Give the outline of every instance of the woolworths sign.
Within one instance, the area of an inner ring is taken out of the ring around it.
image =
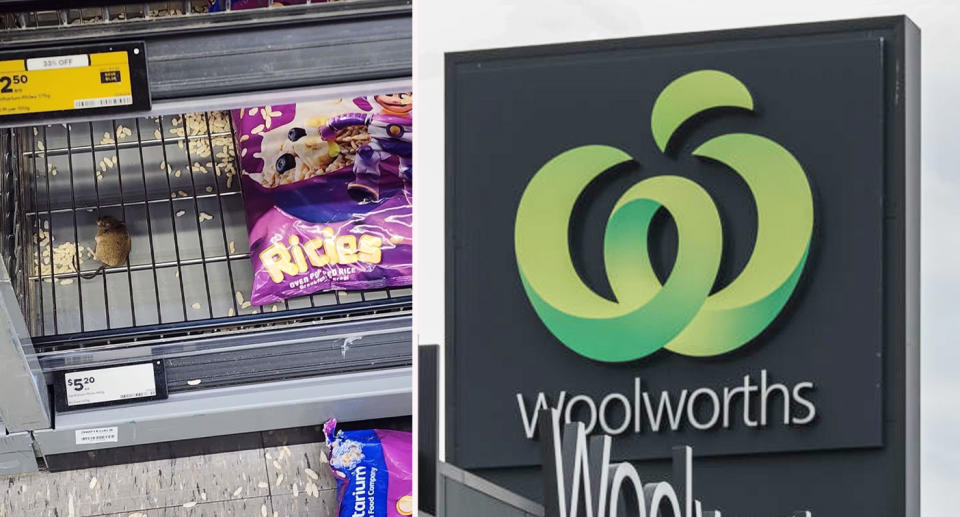
[[[631,498],[629,489],[664,479],[658,501],[644,499],[646,515],[662,515],[674,502],[666,487],[671,486],[682,515],[696,515],[696,501],[725,515],[788,516],[801,509],[819,516],[914,515],[918,336],[918,32],[905,17],[467,53],[447,56],[447,222],[446,457],[451,463],[546,505],[565,517],[611,515],[611,507]],[[689,447],[697,463],[696,497],[688,500],[670,466],[674,447]],[[543,456],[543,446],[552,440],[584,445],[574,456]]]

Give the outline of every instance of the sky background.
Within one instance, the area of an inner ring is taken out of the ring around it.
[[[443,142],[443,52],[449,51],[610,38],[902,14],[908,15],[922,30],[922,454],[923,469],[922,500],[924,517],[951,515],[960,505],[960,449],[954,445],[960,434],[960,353],[952,338],[960,332],[960,320],[955,313],[960,286],[960,180],[954,155],[960,145],[960,3],[956,0],[808,0],[789,2],[762,0],[604,0],[582,1],[536,0],[488,0],[477,4],[444,0],[415,0],[415,88],[417,99],[417,134],[415,157],[417,199],[414,240],[417,246],[415,335],[420,344],[443,343],[443,319],[429,316],[443,313]]]

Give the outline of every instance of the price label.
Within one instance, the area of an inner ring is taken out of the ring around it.
[[[30,118],[33,114],[48,114],[94,109],[118,111],[149,108],[144,53],[145,47],[141,43],[110,46],[99,45],[88,48],[64,48],[54,55],[50,55],[51,50],[27,52],[23,55],[7,52],[0,53],[0,119]]]
[[[63,373],[56,387],[58,392],[58,409],[62,411],[84,407],[98,406],[166,397],[166,388],[161,361]]]

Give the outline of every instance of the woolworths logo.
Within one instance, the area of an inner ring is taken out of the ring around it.
[[[738,278],[711,295],[722,255],[722,228],[718,211],[710,195],[694,181],[672,174],[647,178],[625,191],[607,220],[603,249],[606,273],[616,300],[601,297],[583,282],[573,266],[569,245],[570,217],[578,197],[590,182],[609,169],[633,158],[622,150],[602,144],[572,148],[548,161],[529,182],[518,207],[515,228],[515,251],[522,283],[535,312],[556,338],[575,352],[597,361],[618,362],[639,359],[663,348],[688,356],[711,356],[726,353],[748,343],[773,321],[793,293],[807,259],[814,217],[811,190],[803,169],[794,156],[777,142],[755,134],[731,133],[712,138],[697,148],[692,154],[725,163],[746,182],[755,200],[758,223],[753,253]],[[678,78],[663,89],[654,103],[651,118],[652,137],[662,152],[680,125],[700,113],[717,108],[754,109],[753,98],[742,82],[725,72],[701,69]],[[671,214],[678,230],[677,258],[666,282],[662,285],[654,271],[647,247],[647,234],[652,217],[662,206]]]

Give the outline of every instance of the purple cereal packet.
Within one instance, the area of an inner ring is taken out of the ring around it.
[[[296,104],[250,107],[232,112],[242,170],[241,185],[244,194],[254,278],[251,304],[262,305],[328,290],[355,290],[405,286],[412,284],[412,149],[411,94],[404,93]]]
[[[406,432],[383,430],[336,431],[336,420],[330,420],[323,426],[329,452],[329,462],[338,486],[338,517],[400,517],[413,515],[414,507],[412,492],[412,434]]]

